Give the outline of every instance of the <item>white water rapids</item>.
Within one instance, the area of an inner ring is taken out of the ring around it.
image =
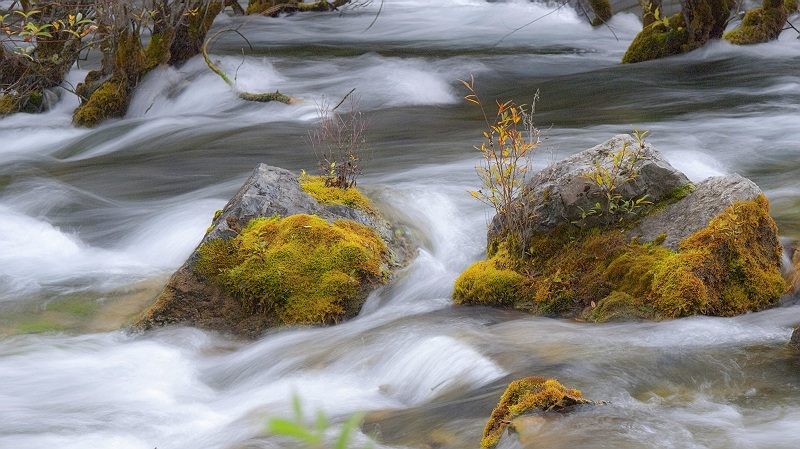
[[[369,30],[380,3],[344,14],[297,15],[283,18],[219,18],[217,28],[237,26],[255,48],[251,51],[239,37],[227,33],[211,52],[246,91],[280,91],[302,99],[295,105],[243,103],[198,57],[179,69],[159,69],[142,82],[127,116],[90,130],[73,128],[69,120],[78,100],[66,94],[51,112],[37,116],[20,113],[0,120],[0,439],[0,448],[236,449],[294,447],[264,432],[268,417],[291,416],[291,395],[298,394],[309,418],[319,409],[337,424],[356,412],[367,412],[359,442],[375,434],[377,448],[476,448],[489,415],[508,382],[529,375],[548,376],[607,404],[549,418],[524,448],[800,448],[800,356],[785,347],[793,328],[800,324],[800,306],[791,305],[734,318],[693,318],[655,323],[588,324],[488,309],[453,307],[450,297],[454,280],[470,263],[483,257],[488,211],[465,192],[477,188],[475,145],[483,133],[479,113],[462,99],[465,92],[458,80],[473,76],[484,101],[514,99],[525,104],[540,90],[536,119],[547,138],[538,165],[584,150],[634,126],[650,130],[649,141],[693,180],[735,171],[755,181],[766,193],[783,237],[800,239],[800,42],[790,30],[774,43],[738,48],[719,41],[688,55],[626,67],[618,63],[641,24],[633,13],[619,12],[607,27],[591,28],[570,8],[523,1],[443,0],[386,0],[378,19]],[[422,246],[419,257],[391,284],[372,295],[358,318],[334,327],[275,330],[250,343],[194,329],[168,328],[131,336],[123,326],[151,301],[201,238],[211,220],[258,162],[312,172],[317,163],[305,140],[319,101],[340,98],[354,87],[370,121],[369,138],[374,151],[359,184],[387,214],[413,229]],[[86,73],[75,68],[69,81],[77,83]]]

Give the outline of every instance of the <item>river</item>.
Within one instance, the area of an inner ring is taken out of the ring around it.
[[[771,212],[787,242],[800,240],[800,44],[794,31],[786,31],[777,42],[738,48],[721,42],[669,60],[622,66],[618,62],[642,24],[633,13],[620,13],[605,27],[592,28],[570,8],[521,1],[443,0],[386,0],[374,25],[380,2],[343,14],[298,15],[276,19],[219,17],[217,29],[238,27],[254,49],[233,32],[222,36],[211,53],[245,91],[281,91],[301,100],[294,105],[244,103],[197,57],[179,69],[160,69],[143,80],[127,116],[90,130],[72,128],[69,118],[78,101],[69,94],[44,115],[17,114],[0,120],[0,407],[2,448],[240,449],[290,447],[264,431],[269,417],[291,417],[293,394],[298,396],[310,419],[316,409],[338,424],[355,412],[367,412],[358,443],[373,435],[376,448],[476,448],[489,415],[508,382],[529,375],[548,376],[608,404],[548,417],[520,448],[800,448],[800,356],[785,348],[793,328],[800,324],[800,307],[788,300],[783,307],[733,318],[700,317],[653,323],[590,324],[481,308],[453,307],[450,297],[455,277],[483,254],[489,211],[466,193],[478,187],[475,145],[483,135],[479,112],[462,98],[467,93],[458,80],[473,77],[484,102],[509,99],[528,104],[540,90],[535,119],[546,139],[535,162],[541,166],[637,128],[651,131],[647,139],[692,180],[736,172],[757,182],[771,202]],[[359,317],[334,327],[279,329],[249,343],[192,328],[168,328],[142,334],[127,333],[123,326],[151,301],[199,241],[214,216],[259,162],[313,173],[317,164],[306,137],[322,99],[337,101],[353,88],[368,119],[372,155],[358,184],[390,216],[411,228],[422,246],[418,257],[388,286],[372,294]],[[76,84],[87,71],[76,67],[69,78]]]

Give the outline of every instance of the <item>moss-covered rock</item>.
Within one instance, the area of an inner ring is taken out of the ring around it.
[[[360,307],[359,297],[366,288],[386,280],[388,264],[388,250],[378,234],[368,227],[351,221],[341,220],[330,223],[316,216],[299,214],[283,218],[259,218],[252,220],[236,238],[229,240],[218,239],[207,242],[199,248],[195,269],[202,276],[221,285],[225,291],[241,301],[246,310],[267,315],[277,324],[331,324],[355,315]]]
[[[726,33],[723,37],[733,44],[740,45],[747,45],[767,42],[772,40],[776,40],[782,31],[788,17],[789,11],[786,6],[784,0],[764,0],[761,8],[752,9],[746,12],[739,27]],[[798,9],[796,4],[788,6],[794,6],[794,10]]]
[[[100,85],[91,95],[88,100],[77,109],[73,116],[73,123],[78,126],[88,127],[90,128],[111,117],[121,117],[125,115],[129,104],[130,88],[126,80],[116,77],[108,80]]]
[[[215,213],[213,222],[197,249],[170,280],[155,302],[135,324],[142,329],[171,324],[184,324],[226,332],[245,337],[255,337],[272,326],[299,324],[332,324],[357,314],[369,291],[385,282],[393,270],[405,264],[413,254],[402,230],[389,224],[370,207],[368,212],[338,203],[323,205],[302,190],[296,176],[285,170],[260,164],[223,210]]]
[[[612,9],[609,0],[589,0],[589,5],[595,15],[595,17],[592,23],[595,27],[603,24],[612,18]]]
[[[512,382],[505,391],[486,425],[480,447],[484,449],[494,448],[498,443],[505,430],[514,419],[524,414],[536,411],[557,411],[562,412],[576,405],[583,404],[588,404],[592,402],[583,398],[580,391],[566,388],[556,380],[533,376],[525,378]]]
[[[544,170],[532,178],[543,180],[551,189],[531,189],[530,192],[549,192],[549,198],[541,204],[542,211],[531,218],[523,252],[518,250],[518,238],[489,230],[486,260],[473,263],[455,282],[453,296],[455,304],[494,306],[512,308],[538,315],[573,317],[599,322],[623,319],[661,319],[696,315],[731,316],[774,306],[788,289],[781,273],[782,248],[777,236],[777,228],[769,213],[769,203],[755,184],[738,175],[710,178],[688,188],[682,187],[654,197],[658,201],[639,215],[626,216],[610,226],[600,221],[588,227],[571,219],[570,209],[578,206],[562,200],[572,192],[590,190],[573,188],[572,182],[581,177],[579,154]],[[635,180],[647,185],[652,182],[646,170],[638,171]],[[559,207],[552,206],[553,198],[558,198]],[[616,157],[619,153],[610,152],[607,157]],[[603,161],[595,165],[603,170]],[[560,211],[551,217],[548,211]]]
[[[780,250],[774,222],[768,214],[768,202],[763,195],[753,200],[735,203],[703,228],[680,242],[680,251],[676,252],[658,245],[629,241],[618,229],[597,229],[583,230],[567,228],[533,237],[529,251],[532,257],[524,261],[510,257],[503,247],[487,260],[474,263],[456,280],[453,300],[458,304],[474,304],[509,307],[540,315],[577,317],[600,322],[614,319],[633,318],[662,319],[702,314],[720,316],[730,316],[774,306],[787,288],[780,272]]]
[[[656,21],[647,26],[634,38],[622,59],[622,63],[634,63],[663,58],[684,53],[690,50],[689,45],[689,32],[682,14],[676,14],[663,21]]]

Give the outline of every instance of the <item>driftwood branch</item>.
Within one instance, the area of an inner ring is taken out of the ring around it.
[[[217,32],[205,40],[202,49],[203,58],[210,69],[226,82],[236,93],[238,97],[244,100],[249,101],[265,102],[276,101],[287,104],[294,103],[296,100],[277,91],[273,93],[253,93],[240,91],[232,80],[220,69],[212,62],[208,54],[208,47],[210,43],[223,33],[230,32],[234,32],[242,36],[237,30],[225,29]]]

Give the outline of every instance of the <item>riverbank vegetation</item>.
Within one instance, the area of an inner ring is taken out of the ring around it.
[[[207,34],[218,15],[227,8],[234,14],[245,14],[238,2],[230,0],[162,0],[129,2],[120,0],[55,0],[47,1],[23,0],[10,2],[5,10],[0,10],[0,86],[0,116],[18,112],[36,113],[47,110],[65,90],[77,94],[82,103],[74,114],[73,121],[76,126],[92,127],[109,118],[122,116],[126,113],[132,93],[145,75],[160,65],[179,66],[202,51],[210,68],[231,84],[208,57],[205,45]],[[295,1],[280,2],[252,0],[247,9],[252,14],[264,14],[262,7],[272,10],[274,14],[295,11],[331,11],[349,4],[351,0],[321,1],[311,4]],[[65,83],[67,72],[77,64],[89,65],[92,69],[80,84],[72,86]],[[291,101],[288,97],[276,93],[249,95],[243,92],[242,99],[259,101]],[[353,6],[361,6],[369,2],[355,1]],[[88,59],[100,61],[91,65]]]

